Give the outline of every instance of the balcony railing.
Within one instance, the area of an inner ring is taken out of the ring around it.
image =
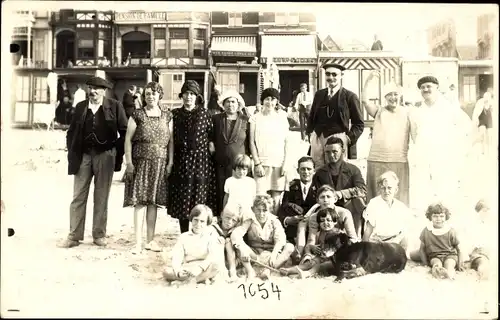
[[[24,59],[22,63],[19,63],[19,61],[15,62],[14,65],[15,66],[19,68],[24,68],[43,69],[48,69],[48,62],[46,61],[34,61],[34,62]]]

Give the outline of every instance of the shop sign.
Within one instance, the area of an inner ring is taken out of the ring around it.
[[[166,22],[166,12],[119,12],[115,14],[115,20],[114,18],[115,23],[139,23],[150,24],[156,22]]]
[[[304,58],[284,57],[274,57],[272,61],[276,64],[316,64],[318,59],[314,58]],[[267,58],[263,57],[261,59],[261,63],[265,63],[267,62]]]
[[[242,57],[254,57],[256,54],[256,52],[251,52],[233,51],[219,51],[215,50],[211,52],[213,56],[223,56]]]

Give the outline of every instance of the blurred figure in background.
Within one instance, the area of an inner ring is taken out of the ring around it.
[[[475,106],[472,117],[475,127],[477,127],[479,131],[479,138],[481,142],[482,146],[482,153],[486,155],[490,154],[493,143],[494,136],[493,135],[493,117],[492,113],[494,110],[493,105],[494,101],[493,96],[493,88],[489,87],[484,94],[482,98],[478,100]]]

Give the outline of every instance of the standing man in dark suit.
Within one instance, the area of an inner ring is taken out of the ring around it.
[[[361,238],[362,234],[363,219],[362,215],[366,207],[366,198],[367,188],[360,170],[357,166],[344,161],[344,154],[345,152],[344,143],[341,138],[335,137],[329,137],[326,142],[325,149],[325,157],[327,164],[317,170],[314,176],[312,185],[318,188],[325,184],[329,185],[335,189],[338,200],[336,205],[349,210],[352,215],[355,229],[358,237]]]
[[[314,163],[311,157],[305,156],[298,159],[298,167],[297,171],[300,179],[295,179],[290,182],[289,190],[284,192],[281,205],[278,211],[278,217],[285,229],[287,240],[293,244],[296,244],[295,237],[296,239],[299,222],[303,220],[303,217],[316,202],[316,192],[317,188],[312,183],[314,172]]]
[[[105,80],[98,77],[93,77],[87,81],[89,90],[89,98],[77,104],[74,116],[67,133],[66,141],[68,152],[68,175],[74,175],[74,184],[73,199],[70,206],[70,231],[66,240],[58,246],[65,248],[70,248],[79,245],[84,238],[84,231],[86,215],[86,209],[90,185],[94,177],[94,199],[92,235],[94,244],[101,246],[106,246],[106,232],[109,195],[114,171],[120,171],[123,159],[124,149],[124,139],[127,127],[127,118],[122,104],[116,100],[105,98],[105,91],[113,86]]]
[[[131,85],[125,93],[124,92],[123,99],[123,106],[125,110],[127,118],[128,118],[132,115],[136,108],[135,99],[137,99],[136,94],[137,88],[135,85]]]
[[[308,135],[311,146],[311,155],[315,161],[316,168],[322,167],[325,163],[324,152],[325,141],[329,136],[333,135],[341,138],[349,150],[349,159],[356,159],[356,142],[363,132],[364,128],[363,112],[360,106],[359,96],[341,86],[342,73],[346,69],[342,66],[337,64],[328,64],[323,66],[328,87],[317,91],[314,97],[308,119],[306,134]]]

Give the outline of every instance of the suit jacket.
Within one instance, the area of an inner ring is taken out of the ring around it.
[[[312,182],[311,185],[306,196],[306,198],[304,201],[302,194],[300,179],[295,179],[290,182],[289,190],[283,193],[283,198],[281,206],[283,206],[289,203],[293,203],[299,205],[304,211],[304,215],[315,203],[316,205],[316,201],[317,193],[316,195],[317,188]],[[287,217],[292,215],[285,214],[283,217],[278,217],[282,220]]]
[[[339,175],[336,183],[334,186],[329,166],[328,164],[318,169],[313,176],[313,184],[318,190],[321,186],[326,184],[332,186],[336,191],[340,191],[342,194],[342,198],[336,205],[343,207],[347,201],[356,198],[362,198],[364,203],[366,199],[367,188],[360,170],[357,166],[344,161],[339,168]]]
[[[126,91],[123,96],[123,107],[125,110],[127,118],[129,118],[133,113],[136,108],[134,96],[129,90],[126,90]]]
[[[124,142],[127,126],[127,119],[124,108],[119,101],[113,99],[103,98],[102,108],[106,122],[107,130],[109,136],[108,139],[115,142],[116,153],[115,166],[114,171],[120,171],[123,160],[124,150]],[[67,132],[66,140],[66,144],[68,152],[68,175],[75,175],[79,170],[83,155],[83,143],[84,139],[83,132],[87,112],[89,104],[89,100],[84,100],[76,105],[74,114],[69,128]]]
[[[239,113],[232,131],[230,135],[227,135],[227,129],[226,124],[227,114],[224,112],[212,116],[214,131],[215,159],[218,166],[226,167],[231,166],[236,155],[241,154],[250,155],[249,140],[249,119],[241,113]]]
[[[338,92],[337,96],[339,109],[342,122],[341,126],[344,127],[346,133],[350,140],[350,144],[348,147],[348,159],[357,159],[356,142],[363,132],[364,126],[363,113],[358,96],[351,91],[341,87]],[[328,88],[320,89],[315,93],[308,118],[307,125],[306,134],[310,135],[316,128],[316,116],[318,108],[326,101],[328,100]],[[351,122],[351,126],[349,129],[349,119]]]

